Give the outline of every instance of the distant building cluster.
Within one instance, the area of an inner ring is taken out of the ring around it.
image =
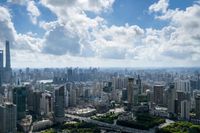
[[[182,68],[178,69],[150,69],[138,70],[134,69],[88,68],[40,68],[12,69],[11,66],[10,49],[9,42],[6,41],[6,48],[5,52],[6,64],[4,67],[4,53],[2,49],[0,52],[0,117],[0,131],[5,132],[10,132],[15,133],[19,131],[25,132],[36,131],[49,127],[57,123],[61,123],[70,120],[65,116],[70,114],[84,117],[88,117],[96,114],[97,113],[105,113],[112,109],[119,107],[123,108],[125,112],[119,116],[119,120],[129,120],[133,118],[136,113],[147,113],[164,118],[190,121],[194,123],[200,123],[200,78],[199,69],[186,69]]]

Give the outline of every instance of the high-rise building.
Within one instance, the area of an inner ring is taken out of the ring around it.
[[[147,98],[148,103],[149,102],[153,102],[154,100],[154,96],[153,91],[152,91],[149,89],[146,90]]]
[[[73,81],[73,72],[72,68],[70,68],[67,70],[68,80],[69,81]]]
[[[132,105],[133,103],[133,96],[134,82],[134,78],[129,78],[128,81],[128,103]]]
[[[52,95],[49,93],[42,93],[41,102],[40,104],[41,114],[46,116],[51,114],[53,110],[52,106],[53,107]]]
[[[11,64],[10,55],[10,46],[9,41],[6,41],[6,64],[4,72],[4,80],[6,83],[10,83],[11,82],[12,74]]]
[[[65,101],[65,96],[64,98],[65,94],[64,95],[65,91],[65,86],[61,86],[61,87],[55,89],[55,95],[54,108],[54,112],[55,120],[58,122],[62,122],[64,117],[64,113]]]
[[[9,69],[11,68],[10,57],[10,48],[9,41],[6,41],[6,68]]]
[[[195,98],[195,108],[196,116],[199,120],[200,118],[200,95],[197,95]]]
[[[69,91],[69,106],[76,106],[77,102],[77,94],[76,96],[77,89],[76,91],[76,86],[73,82],[72,87]]]
[[[16,118],[17,117],[16,114],[17,114],[16,105],[15,105],[11,103],[6,103],[8,102],[4,103],[3,105],[0,105],[0,116],[1,120],[0,121],[0,132],[3,133],[15,133],[17,132],[16,123],[17,123]]]
[[[198,90],[198,80],[193,79],[191,80],[190,81],[191,91],[196,90]]]
[[[142,84],[139,74],[138,77],[136,81],[136,83],[138,87],[139,91],[138,89],[140,95],[141,94],[143,93],[142,88]]]
[[[156,85],[153,87],[154,97],[154,103],[157,105],[163,105],[163,98],[164,86],[162,85]]]
[[[126,88],[123,88],[122,91],[122,101],[127,101],[127,99],[128,93],[126,92],[128,92]]]
[[[134,106],[138,104],[138,96],[139,92],[137,91],[139,91],[138,86],[136,83],[135,85],[134,78],[128,78],[128,101],[129,107]]]
[[[27,91],[26,87],[15,87],[13,90],[13,103],[16,104],[17,108],[17,120],[19,120],[25,117],[26,113],[26,105]]]
[[[175,105],[176,95],[176,91],[173,83],[171,84],[170,84],[168,89],[167,92],[167,96],[168,94],[167,100],[168,112],[173,113],[175,113]]]
[[[3,80],[3,50],[0,50],[0,86],[2,86]]]
[[[27,91],[27,109],[31,112],[33,112],[33,106],[34,102],[33,100],[34,94],[34,90],[30,88],[28,88]]]
[[[33,116],[36,118],[40,116],[41,114],[40,106],[40,102],[42,94],[42,92],[38,91],[34,91],[33,94],[33,111],[32,109],[33,113]]]
[[[189,118],[190,108],[190,102],[188,100],[184,100],[182,101],[181,102],[181,117],[182,119],[186,119],[189,120],[190,116]]]
[[[175,80],[175,85],[176,91],[181,92],[187,93],[191,93],[191,88],[190,81],[188,80],[177,80],[176,82]]]
[[[198,76],[197,83],[198,81],[197,86],[198,90],[200,90],[200,74],[198,74]]]
[[[190,100],[190,95],[191,94],[187,93],[181,91],[177,91],[176,93],[177,103],[177,110],[179,114],[181,111],[181,102],[185,100],[189,100],[188,101]]]
[[[69,95],[70,97],[70,91],[72,88],[72,84],[73,83],[69,82],[67,83],[66,83],[65,96],[65,107],[69,107],[70,105],[70,100]]]
[[[4,101],[4,95],[0,93],[0,105],[2,105]]]

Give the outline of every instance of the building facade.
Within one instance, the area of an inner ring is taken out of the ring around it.
[[[64,98],[65,93],[64,95],[65,90],[65,86],[61,86],[61,87],[55,89],[55,96],[54,107],[54,111],[55,121],[60,122],[62,122],[64,117],[64,113],[65,114],[64,112],[65,102],[65,96]]]
[[[163,105],[163,98],[164,86],[162,85],[156,85],[153,87],[154,99],[154,103],[157,105]]]
[[[26,105],[27,101],[26,103],[27,97],[27,91],[26,87],[15,87],[13,90],[13,103],[16,104],[17,108],[17,119],[19,120],[25,117],[26,113]]]
[[[1,117],[0,124],[0,132],[3,133],[16,133],[17,131],[16,122],[17,124],[16,118],[17,120],[16,116],[17,118],[17,112],[16,105],[15,105],[11,103],[5,103],[2,105],[0,105],[0,119]]]

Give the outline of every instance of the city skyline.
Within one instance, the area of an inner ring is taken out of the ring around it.
[[[99,0],[95,1],[89,0],[79,0],[73,1],[69,0],[65,1],[61,0],[57,1],[51,0],[4,0],[0,2],[0,49],[4,49],[6,40],[10,41],[12,68],[31,67],[91,67],[180,67],[200,67],[200,32],[200,0],[154,0],[150,1],[144,0],[139,1],[135,0]]]

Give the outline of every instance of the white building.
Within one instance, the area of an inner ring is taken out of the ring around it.
[[[181,101],[181,118],[189,120],[187,119],[191,118],[189,117],[190,109],[190,102],[188,100],[185,100]]]
[[[42,93],[41,100],[40,99],[40,104],[41,114],[44,115],[48,115],[52,113],[53,109],[53,102],[52,95],[48,93]]]
[[[190,82],[189,80],[176,80],[175,83],[175,87],[176,91],[181,92],[187,93],[191,93],[191,89]]]

